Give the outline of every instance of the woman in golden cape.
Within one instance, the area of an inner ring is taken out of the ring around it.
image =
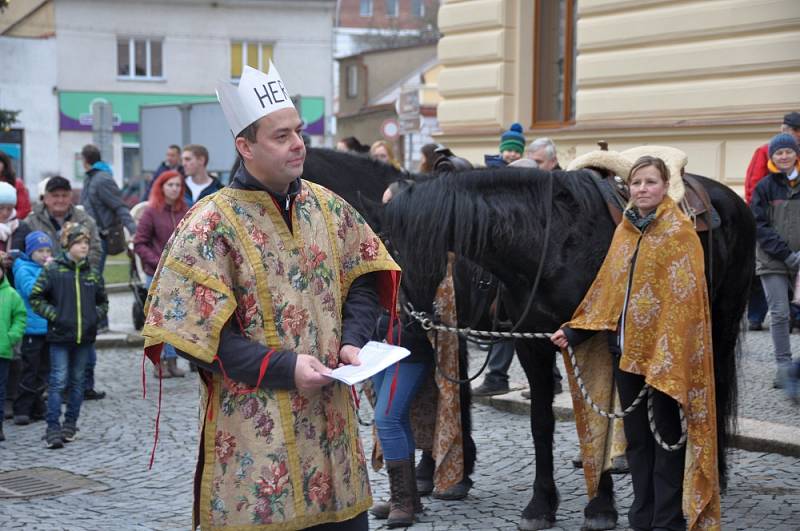
[[[687,441],[676,450],[668,451],[657,442],[650,428],[646,400],[624,418],[624,433],[635,498],[629,511],[629,525],[636,530],[721,529],[711,326],[702,247],[690,221],[667,194],[670,172],[659,157],[642,157],[635,162],[628,177],[633,204],[618,227],[605,260],[593,284],[571,319],[551,339],[563,351],[569,346],[575,347],[578,366],[592,380],[585,382],[594,401],[608,406],[618,401],[623,409],[631,404],[645,384],[651,386],[655,428],[667,445],[675,445],[682,433],[679,409],[685,414]],[[614,423],[592,411],[577,384],[569,356],[565,354],[590,499],[595,495],[601,472],[607,469],[615,451]],[[584,343],[578,344],[595,332],[605,332]]]

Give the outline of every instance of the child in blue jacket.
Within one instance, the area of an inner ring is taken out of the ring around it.
[[[29,300],[31,292],[44,266],[52,260],[52,241],[44,231],[35,231],[28,234],[25,239],[25,252],[14,261],[13,270],[15,285],[24,302],[27,312],[27,324],[22,342],[22,371],[18,395],[14,403],[14,422],[18,425],[28,425],[32,419],[44,418],[45,408],[43,393],[47,386],[49,371],[49,349],[46,337],[47,331],[47,320],[33,311]]]

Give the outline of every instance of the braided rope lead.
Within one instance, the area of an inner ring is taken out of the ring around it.
[[[584,401],[599,415],[612,420],[622,419],[634,411],[647,396],[648,419],[651,431],[657,443],[666,451],[677,451],[683,447],[688,437],[688,430],[683,407],[678,403],[681,426],[681,436],[678,442],[672,445],[665,443],[656,426],[653,411],[652,387],[645,383],[634,401],[620,413],[606,411],[595,403],[584,383],[578,363],[572,347],[568,347],[568,353],[573,369],[573,373]],[[473,330],[469,328],[461,328],[435,323],[427,314],[407,308],[408,314],[420,322],[420,326],[426,331],[435,330],[458,334],[465,337],[469,336],[476,337],[513,339],[549,339],[552,334],[546,333],[485,331]]]
[[[681,427],[681,436],[677,443],[670,445],[665,442],[658,431],[655,421],[653,407],[653,389],[650,387],[648,394],[648,401],[647,410],[650,429],[656,441],[665,451],[672,452],[680,450],[685,445],[688,435],[688,427],[683,408],[680,404],[678,404]]]

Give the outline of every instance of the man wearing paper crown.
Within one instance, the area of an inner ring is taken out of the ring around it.
[[[144,331],[146,355],[157,364],[162,344],[168,343],[201,368],[201,444],[195,480],[194,528],[277,529],[327,529],[368,530],[366,511],[373,502],[350,388],[324,375],[337,365],[357,363],[358,350],[368,341],[381,307],[395,308],[399,271],[376,235],[352,207],[331,191],[301,179],[305,155],[300,119],[274,65],[267,74],[246,66],[238,87],[221,81],[217,93],[242,162],[229,187],[198,202],[181,222],[162,255],[148,298]]]

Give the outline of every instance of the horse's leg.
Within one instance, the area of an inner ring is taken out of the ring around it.
[[[605,530],[614,529],[616,526],[618,515],[614,499],[612,475],[610,471],[606,471],[601,474],[597,495],[587,504],[584,510],[585,519],[582,530]]]
[[[516,340],[515,345],[518,356],[529,382],[531,391],[531,427],[535,452],[535,477],[533,487],[533,495],[529,503],[523,511],[519,528],[524,531],[544,529],[554,527],[559,500],[559,496],[554,481],[553,458],[553,438],[555,423],[553,408],[553,384],[552,365],[554,358],[554,348],[549,342]]]
[[[464,477],[467,483],[471,485],[471,481],[470,477],[474,471],[475,464],[477,456],[477,449],[472,434],[472,426],[471,411],[472,399],[471,386],[468,384],[460,386],[460,403],[461,425],[463,445]],[[469,356],[467,344],[463,338],[459,337],[459,371],[461,380],[467,378],[469,373]]]

